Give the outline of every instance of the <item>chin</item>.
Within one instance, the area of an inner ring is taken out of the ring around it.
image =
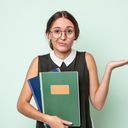
[[[59,51],[63,53],[66,53],[70,51],[72,49],[60,49]]]

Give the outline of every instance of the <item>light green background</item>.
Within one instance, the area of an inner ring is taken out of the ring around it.
[[[35,128],[35,121],[24,116],[17,112],[16,105],[17,99],[20,93],[27,70],[32,60],[35,56],[49,52],[50,50],[44,33],[47,20],[53,13],[59,10],[67,10],[73,14],[77,20],[79,24],[81,32],[79,39],[74,43],[74,48],[78,50],[85,50],[93,54],[96,61],[99,75],[99,79],[101,79],[105,69],[106,63],[110,60],[117,60],[124,59],[128,58],[128,0],[0,0],[0,128]],[[108,96],[104,107],[100,112],[91,107],[91,114],[95,124],[95,128],[128,128],[128,97],[128,65],[120,68],[113,71],[110,84],[110,88]],[[33,99],[32,102],[35,106]]]

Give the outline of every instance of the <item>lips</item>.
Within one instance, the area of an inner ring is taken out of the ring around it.
[[[66,46],[66,43],[62,42],[57,43],[61,46]]]

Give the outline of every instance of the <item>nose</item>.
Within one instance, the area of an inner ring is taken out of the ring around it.
[[[66,38],[66,33],[64,31],[61,33],[61,37],[59,37],[63,40],[67,39]]]

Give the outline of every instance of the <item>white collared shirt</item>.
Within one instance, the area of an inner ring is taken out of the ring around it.
[[[76,50],[72,50],[68,57],[63,60],[57,57],[56,56],[54,52],[55,51],[51,51],[50,53],[50,57],[55,64],[60,67],[61,67],[61,66],[63,62],[67,65],[65,66],[69,66],[75,58],[76,56]]]

